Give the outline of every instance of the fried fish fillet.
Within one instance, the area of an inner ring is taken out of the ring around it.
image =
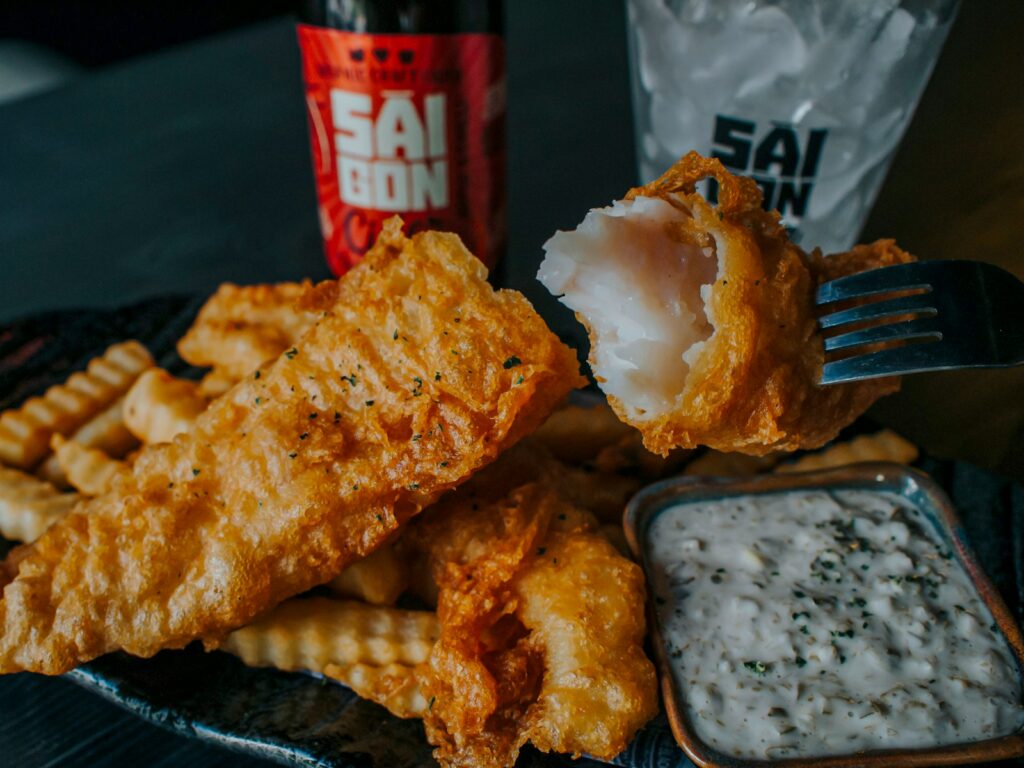
[[[892,378],[829,386],[818,385],[825,356],[812,299],[817,284],[839,276],[913,260],[888,240],[827,257],[806,253],[790,242],[777,214],[761,210],[762,195],[753,180],[730,175],[719,161],[689,153],[653,183],[635,189],[608,208],[592,210],[574,232],[559,232],[548,241],[538,279],[576,313],[590,333],[592,370],[618,416],[642,431],[647,448],[663,455],[673,448],[706,445],[720,450],[757,454],[822,446],[879,397],[897,390],[899,381]],[[714,207],[695,191],[697,182],[711,176],[718,182],[718,204]]]
[[[320,285],[306,303],[320,314],[314,326],[269,367],[253,373],[212,404],[187,433],[166,444],[147,446],[107,494],[79,505],[32,544],[13,550],[0,571],[7,581],[0,604],[0,673],[26,670],[56,674],[117,648],[142,657],[201,638],[213,648],[226,634],[286,598],[335,577],[347,564],[379,547],[407,520],[537,426],[581,379],[574,353],[558,341],[522,295],[512,291],[494,291],[485,281],[486,271],[454,235],[426,232],[406,240],[397,217],[389,222],[365,261],[339,281]]]
[[[219,375],[237,381],[250,374],[266,361],[274,360],[300,338],[316,320],[316,312],[309,308],[300,309],[295,305],[311,288],[311,281],[243,286],[224,283],[204,305],[193,324],[177,346],[180,356],[190,364],[200,367],[213,367]]]
[[[485,768],[514,765],[520,748],[529,741],[542,750],[612,759],[625,748],[638,729],[657,712],[656,675],[643,650],[645,589],[642,572],[599,533],[595,518],[566,501],[553,484],[555,476],[534,449],[512,451],[479,477],[440,502],[405,532],[402,544],[423,556],[437,589],[440,635],[426,667],[417,669],[419,684],[432,703],[424,717],[427,735],[442,766]],[[513,487],[528,476],[541,479]]]

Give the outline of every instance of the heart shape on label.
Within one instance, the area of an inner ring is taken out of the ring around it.
[[[403,49],[399,51],[399,58],[402,64],[409,64],[413,61],[414,57],[414,51],[407,49]]]
[[[386,49],[382,48],[374,48],[373,53],[374,57],[380,62],[382,63],[386,61],[390,52]]]
[[[350,57],[353,61],[360,62],[364,60],[365,56],[365,51],[361,49],[351,49],[349,52]]]

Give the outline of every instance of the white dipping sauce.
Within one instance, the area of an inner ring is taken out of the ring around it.
[[[921,513],[899,495],[869,491],[797,491],[682,504],[664,510],[650,523],[648,554],[662,636],[695,733],[705,743],[731,756],[762,759],[848,753],[872,749],[926,747],[973,741],[1009,734],[1024,724],[1017,664],[964,571]]]

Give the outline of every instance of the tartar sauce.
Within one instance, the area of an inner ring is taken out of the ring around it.
[[[869,491],[798,491],[680,504],[665,510],[650,524],[648,554],[661,632],[692,725],[701,741],[728,755],[761,759],[839,754],[872,749],[938,746],[1010,734],[1024,723],[1019,673],[1011,652],[961,566],[919,510],[897,494]]]

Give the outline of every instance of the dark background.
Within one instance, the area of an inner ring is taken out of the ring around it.
[[[204,37],[250,23],[289,13],[298,8],[297,3],[286,0],[260,0],[197,2],[175,2],[171,0],[135,0],[79,2],[52,0],[6,0],[0,7],[0,38],[27,40],[57,51],[88,68],[97,68],[125,59]]]
[[[167,293],[207,293],[223,280],[246,282],[326,276],[317,227],[297,54],[286,2],[67,2],[8,0],[0,4],[0,39],[25,39],[47,45],[81,69],[64,86],[0,106],[0,321],[51,308],[119,305]],[[523,289],[560,331],[569,333],[573,322],[532,279],[544,240],[558,228],[573,227],[589,207],[607,204],[635,183],[623,2],[619,0],[507,0],[509,89],[509,284]],[[1024,275],[1024,33],[1024,0],[966,0],[862,239],[891,236],[920,257],[983,259]],[[158,733],[65,682],[0,678],[0,765],[235,765],[235,757]],[[907,379],[903,392],[882,402],[873,413],[937,455],[963,458],[1024,477],[1024,369],[927,375]]]

